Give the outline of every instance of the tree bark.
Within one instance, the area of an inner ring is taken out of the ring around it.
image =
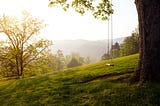
[[[140,44],[140,55],[139,59],[138,68],[136,72],[135,71],[135,75],[133,78],[134,81],[140,81],[141,83],[150,82],[160,82],[160,0],[135,0],[136,7],[137,9],[139,25]]]

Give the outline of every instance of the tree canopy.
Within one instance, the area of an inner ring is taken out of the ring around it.
[[[51,7],[53,7],[58,4],[66,11],[67,11],[67,9],[71,7],[72,8],[77,12],[81,14],[84,14],[86,10],[91,11],[94,17],[98,19],[106,20],[109,19],[109,15],[113,13],[112,4],[110,0],[102,0],[99,2],[98,2],[95,0],[71,0],[73,1],[65,0],[50,0],[49,5]]]
[[[36,18],[33,18],[28,12],[24,11],[22,15],[22,18],[20,18],[9,16],[5,16],[0,17],[0,32],[4,34],[6,36],[6,40],[1,41],[0,52],[1,67],[2,66],[4,66],[6,70],[12,71],[12,74],[20,76],[24,75],[23,74],[24,68],[28,66],[31,62],[38,60],[44,53],[52,43],[51,41],[45,39],[41,39],[37,38],[37,36],[41,29],[45,26],[42,21]]]

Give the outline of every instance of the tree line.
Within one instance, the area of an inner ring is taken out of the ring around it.
[[[113,45],[111,46],[110,53],[108,54],[106,53],[102,55],[101,60],[105,60],[118,57],[125,56],[138,53],[139,51],[139,36],[138,31],[136,28],[131,34],[131,36],[125,38],[122,44],[120,44],[117,42]]]
[[[64,56],[63,52],[61,51],[63,50],[57,50],[57,53],[56,54],[52,54],[52,52],[49,56],[48,54],[48,59],[50,59],[50,62],[47,64],[51,63],[52,69],[54,70],[58,70],[56,71],[61,70],[68,68],[77,67],[75,66],[80,66],[82,65],[91,63],[91,60],[89,56],[85,57],[80,56],[78,53],[72,53],[68,55]]]
[[[23,11],[21,18],[10,16],[4,15],[0,17],[0,36],[5,39],[0,39],[0,77],[11,77],[15,76],[20,77],[26,77],[35,75],[40,74],[42,74],[50,72],[54,70],[60,70],[77,66],[90,63],[90,58],[88,57],[85,58],[80,56],[78,53],[73,53],[70,55],[64,56],[62,51],[58,50],[56,54],[51,53],[51,49],[52,41],[46,39],[40,38],[39,34],[41,30],[41,29],[45,27],[45,25],[42,20],[35,18],[30,14],[26,11]]]

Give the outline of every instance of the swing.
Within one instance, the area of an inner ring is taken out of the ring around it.
[[[113,62],[112,61],[112,57],[113,59],[112,54],[111,52],[110,54],[110,45],[111,43],[111,47],[112,49],[113,41],[113,28],[112,15],[111,15],[109,20],[108,21],[108,51],[107,52],[109,53],[106,53],[110,55],[110,57],[111,63],[106,63],[106,66],[114,66]],[[111,40],[110,38],[111,35]],[[111,28],[110,29],[110,27],[111,27]],[[111,32],[110,33],[110,31],[111,31]]]

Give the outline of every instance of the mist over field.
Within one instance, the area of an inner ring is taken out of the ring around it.
[[[64,55],[68,55],[72,53],[77,53],[81,56],[85,57],[89,56],[93,62],[98,61],[100,60],[102,55],[105,53],[107,53],[108,41],[107,39],[102,40],[98,40],[94,41],[90,40],[76,39],[78,40],[57,40],[53,41],[53,53],[56,53],[58,49],[62,50],[62,51]],[[113,40],[113,43],[118,42],[120,45],[123,42],[124,38],[123,36],[122,38],[118,38]]]

